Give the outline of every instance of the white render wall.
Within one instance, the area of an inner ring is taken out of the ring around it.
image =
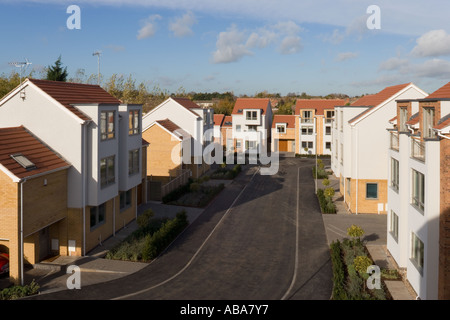
[[[32,84],[28,83],[25,89],[26,97],[23,101],[17,93],[0,106],[0,127],[10,127],[23,125],[41,140],[45,142],[51,148],[63,156],[72,166],[68,171],[68,206],[71,208],[82,208],[82,201],[81,156],[82,121],[71,112],[51,98],[41,90]]]

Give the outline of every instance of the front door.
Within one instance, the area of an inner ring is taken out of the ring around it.
[[[282,152],[287,152],[288,150],[288,140],[279,140],[279,151]]]
[[[49,240],[50,239],[49,234],[49,229],[48,227],[39,231],[39,260],[41,261],[45,259],[45,258],[49,256],[50,243]]]

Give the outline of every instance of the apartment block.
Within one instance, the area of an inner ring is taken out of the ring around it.
[[[433,93],[421,99],[397,99],[397,115],[391,120],[392,128],[388,129],[389,138],[388,157],[389,176],[388,199],[388,228],[387,247],[399,267],[406,270],[407,279],[421,299],[450,299],[450,224],[450,204],[448,183],[449,179],[450,140],[450,82]]]
[[[295,107],[296,123],[296,153],[301,154],[331,155],[332,139],[332,126],[335,115],[335,106],[341,106],[347,104],[349,100],[343,99],[297,99]]]
[[[335,106],[335,119],[332,131],[332,145],[331,168],[335,176],[340,179],[340,192],[350,213],[367,213],[386,214],[388,210],[388,165],[385,160],[388,156],[388,140],[386,132],[386,124],[396,116],[397,112],[396,100],[403,99],[418,99],[426,97],[426,93],[412,83],[386,87],[377,94],[367,95],[347,106]]]

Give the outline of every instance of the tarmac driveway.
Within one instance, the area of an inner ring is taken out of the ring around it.
[[[323,220],[315,196],[311,168],[313,161],[308,159],[286,158],[281,160],[280,169],[276,175],[264,176],[256,172],[256,167],[248,167],[217,197],[164,254],[143,269],[123,278],[95,285],[85,286],[78,290],[67,290],[33,297],[33,299],[136,299],[169,300],[267,300],[292,299],[329,300],[332,288],[332,273],[327,241]]]

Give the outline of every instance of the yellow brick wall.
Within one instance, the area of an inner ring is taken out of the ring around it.
[[[350,192],[350,196],[345,190],[345,202],[347,206],[352,213],[371,213],[378,214],[378,204],[381,203],[383,204],[383,209],[379,214],[388,214],[385,210],[385,205],[387,202],[387,188],[388,184],[387,180],[374,180],[358,179],[358,188],[356,188],[357,179],[351,179],[350,183],[351,185]],[[366,183],[378,183],[378,199],[366,199]],[[347,184],[346,179],[344,179],[344,184]],[[341,193],[344,194],[342,189]],[[358,199],[357,196],[357,192],[358,194]]]
[[[300,153],[299,151],[300,145],[301,147],[300,138],[300,119],[297,115],[295,118],[295,149],[296,147],[295,153]]]
[[[147,153],[147,176],[170,176],[168,175],[176,176],[177,169],[180,169],[181,159],[175,163],[172,159],[172,151],[175,147],[181,149],[181,145],[180,141],[173,141],[173,136],[158,125],[154,125],[142,134],[143,138],[150,143]]]
[[[317,138],[317,142],[316,151],[318,155],[322,155],[324,152],[323,148],[324,130],[323,121],[324,117],[321,115],[316,115],[316,122]]]

